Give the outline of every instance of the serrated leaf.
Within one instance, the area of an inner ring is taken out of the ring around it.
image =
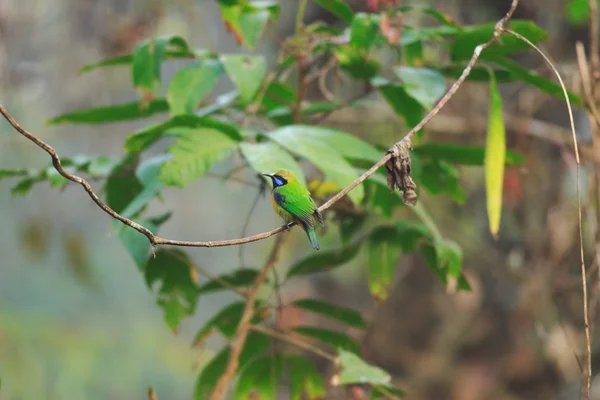
[[[348,6],[344,0],[314,0],[314,2],[344,22],[349,23],[353,20],[353,13],[352,9]]]
[[[269,138],[288,150],[307,159],[322,171],[337,184],[341,187],[345,187],[354,181],[359,176],[353,168],[342,156],[343,149],[338,149],[321,140],[317,140],[309,135],[303,135],[303,129],[297,129],[293,127],[285,127],[277,130],[268,134]],[[356,204],[360,204],[364,196],[364,189],[362,185],[359,185],[348,193],[349,198]]]
[[[194,314],[198,297],[198,288],[192,276],[193,263],[185,253],[179,250],[161,250],[157,251],[155,257],[150,258],[144,269],[146,283],[151,290],[158,281],[157,304],[163,309],[166,322],[169,327],[173,330],[177,329],[182,319]]]
[[[258,270],[247,268],[241,268],[229,274],[221,275],[217,278],[219,279],[212,280],[200,286],[199,291],[200,294],[205,294],[228,289],[227,285],[237,287],[250,287],[254,282],[258,274]]]
[[[301,167],[296,161],[291,154],[276,143],[270,142],[256,143],[244,142],[240,144],[240,149],[244,157],[248,162],[249,166],[258,173],[272,173],[281,168],[287,169],[293,172],[301,184],[305,186],[306,182],[305,176]]]
[[[301,335],[315,339],[325,344],[336,348],[340,348],[354,353],[359,355],[359,347],[355,340],[346,334],[344,333],[328,329],[319,328],[310,326],[293,327],[293,331]]]
[[[167,98],[169,103],[170,110],[172,115],[191,114],[198,104],[211,92],[218,82],[222,72],[221,64],[213,60],[208,60],[200,64],[194,64],[181,69],[175,74],[169,85]]]
[[[229,156],[238,143],[222,132],[218,130],[210,128],[179,128],[174,134],[178,137],[174,144],[169,149],[169,153],[174,157],[164,164],[161,169],[160,181],[168,185],[182,187],[187,185],[205,174],[213,165]]]
[[[467,27],[457,35],[451,46],[450,52],[453,60],[469,60],[473,54],[474,49],[479,45],[486,42],[492,38],[495,27],[495,23],[489,23],[487,24]],[[528,45],[516,37],[511,35],[503,35],[501,38],[481,53],[481,59],[492,60],[501,56],[512,54],[529,49]],[[520,34],[528,39],[534,44],[546,39],[549,34],[531,21],[519,20],[511,20],[507,28]]]
[[[415,146],[412,152],[422,157],[428,157],[444,161],[455,164],[476,166],[484,164],[485,154],[485,147],[435,143]],[[518,153],[507,150],[505,164],[507,166],[513,166],[521,164],[525,161],[525,157]]]
[[[424,107],[429,110],[432,109],[435,104],[443,95],[446,89],[446,85],[444,77],[438,72],[434,70],[426,68],[402,67],[394,68],[395,73],[404,83],[404,87],[407,93],[416,100]]]
[[[418,124],[422,118],[423,112],[423,108],[419,102],[409,95],[405,88],[398,84],[393,84],[388,83],[377,86],[379,91],[382,96],[391,107],[395,114],[404,119],[405,122],[408,127],[412,127]]]
[[[325,398],[325,384],[322,376],[313,364],[301,357],[297,356],[286,356],[285,361],[288,371],[290,383],[290,400],[300,400],[304,399],[313,400],[321,400]]]
[[[484,162],[485,175],[487,208],[490,231],[495,238],[499,232],[502,207],[502,201],[506,145],[505,130],[503,118],[503,112],[502,99],[498,90],[495,78],[490,79],[490,102],[488,120],[488,126],[486,142],[485,164]]]
[[[288,271],[286,279],[296,276],[301,276],[315,273],[328,271],[346,263],[353,259],[358,253],[360,249],[360,242],[350,245],[350,246],[333,251],[325,252],[309,256],[293,265]]]
[[[223,55],[220,59],[227,74],[239,91],[241,101],[244,105],[250,102],[261,86],[266,72],[266,65],[264,57],[260,56],[254,56],[237,54],[235,55]]]
[[[234,400],[276,399],[279,383],[282,373],[282,359],[278,356],[262,356],[249,362],[239,375],[236,387],[233,396]]]
[[[146,104],[139,102],[129,103],[111,106],[100,107],[89,109],[76,111],[60,115],[47,121],[47,124],[54,125],[65,123],[82,124],[96,124],[116,122],[131,120],[149,117],[156,114],[168,111],[168,103],[163,99],[155,99]]]
[[[212,359],[203,369],[199,375],[195,385],[194,400],[204,400],[209,397],[217,382],[220,377],[224,372],[230,355],[230,347],[226,346],[216,355]],[[260,354],[268,348],[270,342],[269,338],[256,332],[250,332],[247,337],[246,342],[239,358],[239,368],[243,368],[251,360]]]
[[[295,307],[334,319],[356,328],[362,329],[366,328],[366,323],[360,313],[348,308],[320,300],[314,299],[306,298],[302,299],[296,300],[291,304]]]
[[[356,353],[345,351],[342,349],[338,349],[338,359],[342,369],[339,375],[339,384],[343,385],[352,384],[364,384],[368,383],[375,384],[387,384],[391,381],[391,377],[387,372],[380,368],[369,364],[359,357]]]
[[[367,268],[369,288],[371,293],[374,298],[381,302],[386,300],[393,283],[394,276],[397,265],[397,261],[402,251],[402,244],[397,236],[397,230],[392,227],[384,227],[375,231],[369,236],[368,243],[368,247]]]

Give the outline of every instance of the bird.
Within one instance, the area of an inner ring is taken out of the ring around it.
[[[311,196],[309,191],[302,185],[291,171],[284,169],[280,169],[273,173],[266,173],[261,175],[271,178],[273,188],[271,194],[271,201],[274,211],[287,223],[294,222],[301,226],[306,233],[311,243],[312,247],[316,250],[320,250],[315,231],[315,219],[323,226],[324,224],[323,217]]]

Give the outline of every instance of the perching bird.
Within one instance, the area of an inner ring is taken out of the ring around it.
[[[281,169],[272,174],[262,174],[272,179],[273,189],[271,194],[271,198],[273,209],[287,222],[295,222],[301,226],[307,234],[314,249],[319,251],[319,246],[314,229],[315,223],[315,217],[323,226],[323,218],[311,196],[309,191],[299,182],[296,177],[291,171],[285,169]]]

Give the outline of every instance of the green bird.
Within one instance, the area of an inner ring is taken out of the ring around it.
[[[271,174],[262,174],[272,179],[273,188],[271,195],[272,206],[276,213],[280,215],[287,223],[294,222],[302,226],[315,250],[319,250],[319,246],[314,228],[316,218],[323,227],[323,218],[311,196],[309,191],[299,182],[296,177],[291,171],[285,169],[281,169]]]

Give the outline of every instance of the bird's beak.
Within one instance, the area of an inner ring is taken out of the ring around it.
[[[273,175],[272,174],[264,173],[266,174],[262,174],[260,175],[266,176],[270,178],[272,178]]]

